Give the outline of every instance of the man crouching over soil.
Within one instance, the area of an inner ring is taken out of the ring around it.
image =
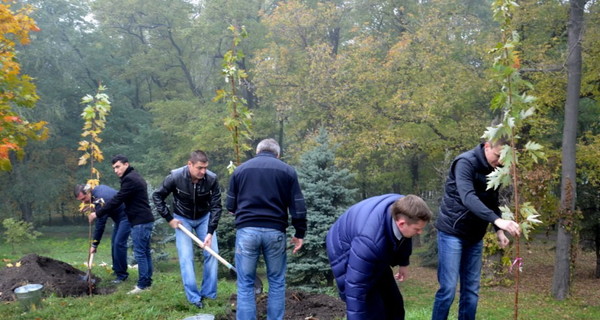
[[[352,206],[333,224],[328,233],[326,241],[329,260],[335,277],[341,299],[346,303],[347,320],[384,319],[405,319],[403,299],[395,280],[402,281],[407,278],[407,268],[412,250],[412,237],[421,233],[425,226],[432,219],[432,212],[420,197],[413,195],[387,194],[366,199]],[[399,265],[398,273],[394,276],[391,267]]]

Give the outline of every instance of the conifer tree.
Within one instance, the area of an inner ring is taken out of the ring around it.
[[[330,227],[352,202],[355,190],[348,187],[353,177],[349,170],[337,167],[335,163],[335,148],[329,144],[329,138],[326,129],[321,129],[315,140],[316,146],[301,156],[301,165],[298,171],[299,180],[307,206],[307,211],[308,228],[303,247],[297,254],[289,256],[287,282],[294,285],[320,286],[324,280],[330,287],[333,283],[333,278],[325,248],[325,238]],[[293,232],[293,228],[288,228],[289,232]]]

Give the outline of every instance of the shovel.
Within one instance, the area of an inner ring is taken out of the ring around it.
[[[88,267],[87,270],[86,274],[82,277],[83,280],[87,282],[92,282],[93,284],[93,279],[91,276],[91,270],[94,257],[94,254],[96,253],[90,253],[89,255],[87,267]]]
[[[201,248],[206,251],[214,257],[229,269],[231,273],[237,275],[237,271],[235,267],[228,262],[217,253],[209,247],[204,246],[204,243],[196,236],[181,224],[177,227],[186,234]],[[263,287],[262,280],[256,275],[254,285],[254,290],[257,295],[263,292]]]

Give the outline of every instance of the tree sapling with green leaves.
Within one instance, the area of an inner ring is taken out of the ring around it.
[[[83,151],[83,155],[79,159],[78,165],[83,166],[89,163],[90,167],[90,177],[86,184],[86,188],[87,192],[91,192],[91,190],[100,184],[100,173],[94,166],[95,162],[100,162],[104,159],[103,154],[99,146],[102,140],[99,136],[105,127],[106,123],[106,117],[110,111],[111,107],[108,95],[102,92],[106,90],[105,86],[100,85],[97,93],[93,96],[89,94],[83,97],[81,103],[86,105],[81,115],[82,119],[84,120],[83,131],[81,135],[84,139],[79,142],[78,150]],[[95,209],[95,204],[90,201],[90,203],[80,203],[80,211],[90,213]],[[92,244],[92,224],[90,221],[88,231],[88,240],[91,248]],[[88,273],[91,269],[92,253],[88,250]],[[91,295],[92,287],[91,277],[87,277]]]
[[[535,97],[526,93],[532,89],[532,84],[522,78],[519,72],[520,66],[520,60],[516,49],[519,45],[520,39],[517,31],[512,28],[512,13],[519,4],[509,0],[496,0],[493,4],[494,18],[501,24],[502,39],[490,52],[495,55],[493,69],[494,80],[500,85],[501,89],[492,99],[490,109],[502,111],[502,118],[499,124],[488,128],[482,137],[489,141],[497,141],[505,138],[509,143],[503,146],[500,158],[503,166],[498,167],[488,175],[488,189],[495,189],[501,186],[507,186],[512,187],[512,207],[505,205],[500,207],[503,219],[513,220],[519,224],[522,233],[527,240],[535,224],[540,224],[539,215],[533,205],[520,199],[519,184],[520,173],[519,168],[519,158],[529,157],[534,162],[545,158],[541,145],[535,142],[528,141],[523,145],[520,134],[528,119],[535,114]],[[515,257],[511,264],[511,270],[515,275],[515,291],[514,320],[518,319],[518,313],[519,275],[522,269],[522,258],[520,254],[520,244],[519,237],[515,237]]]
[[[230,173],[241,163],[241,153],[251,149],[250,145],[239,137],[243,137],[247,141],[251,140],[252,113],[247,106],[247,101],[243,98],[238,96],[238,91],[237,86],[245,80],[248,76],[244,69],[239,68],[237,63],[245,57],[243,51],[237,48],[242,39],[248,36],[245,27],[238,28],[232,25],[228,28],[233,34],[232,48],[225,53],[222,65],[222,73],[225,77],[225,81],[230,86],[230,90],[222,89],[218,89],[213,101],[225,100],[227,106],[230,112],[230,116],[224,119],[224,124],[231,133],[235,156],[235,163],[230,162],[228,169]]]

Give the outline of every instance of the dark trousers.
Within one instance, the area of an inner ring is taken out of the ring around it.
[[[368,314],[373,315],[372,319],[399,320],[405,320],[405,313],[403,299],[397,284],[393,276],[393,272],[391,267],[382,273],[384,273],[374,287],[367,295],[366,303],[369,311]]]
[[[119,221],[114,221],[114,227],[112,236],[111,241],[112,248],[112,252],[113,270],[117,279],[124,280],[128,278],[128,274],[127,269],[128,268],[127,259],[128,239],[130,235],[131,231],[131,226],[129,222],[125,216],[124,218]]]

